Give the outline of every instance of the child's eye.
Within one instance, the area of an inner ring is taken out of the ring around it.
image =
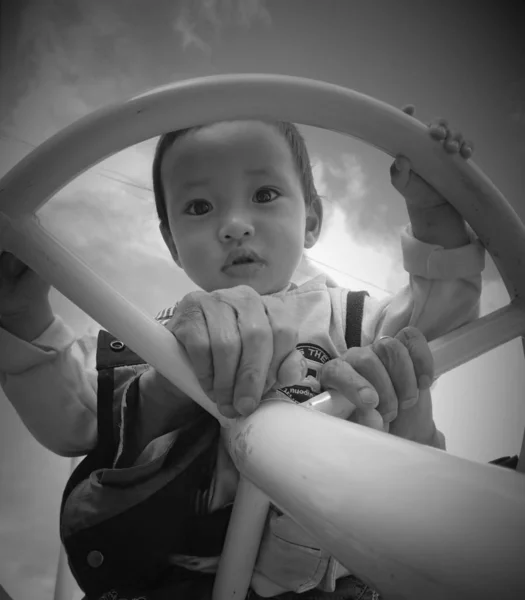
[[[279,193],[272,189],[268,188],[261,188],[255,193],[254,200],[258,203],[267,203],[271,202],[276,199],[279,195]]]
[[[193,200],[185,207],[184,212],[186,214],[197,216],[203,215],[211,211],[213,207],[208,201],[204,200]]]

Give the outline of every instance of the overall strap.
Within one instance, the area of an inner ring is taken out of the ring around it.
[[[118,431],[119,415],[114,414],[115,409],[120,412],[120,405],[115,406],[114,397],[115,387],[118,383],[116,376],[116,369],[120,373],[123,367],[129,367],[137,365],[144,365],[145,361],[106,330],[101,330],[98,337],[96,367],[98,372],[97,413],[98,446],[105,461],[112,461],[116,455],[118,447]],[[125,379],[129,379],[130,372],[125,371]]]
[[[71,492],[78,484],[89,476],[91,472],[97,469],[110,466],[116,454],[118,446],[115,424],[113,395],[115,387],[115,368],[142,364],[146,362],[105,330],[100,330],[97,342],[96,367],[98,372],[97,385],[97,445],[80,463],[70,477],[63,492],[61,507],[61,514],[65,502]]]
[[[347,295],[345,340],[347,348],[357,347],[361,346],[361,339],[363,312],[365,297],[369,295],[368,292],[364,291],[354,292],[350,291]]]

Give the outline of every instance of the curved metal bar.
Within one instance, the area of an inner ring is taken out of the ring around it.
[[[97,111],[58,133],[30,154],[0,180],[0,242],[3,248],[13,252],[74,302],[218,418],[230,437],[230,450],[241,473],[307,529],[345,565],[386,592],[403,594],[407,598],[515,598],[525,594],[524,583],[516,580],[524,547],[516,532],[523,531],[525,488],[521,475],[464,460],[388,436],[284,403],[268,402],[249,418],[232,422],[222,417],[200,388],[183,352],[172,335],[132,305],[39,226],[32,213],[77,175],[117,151],[166,131],[213,121],[244,118],[285,119],[353,135],[390,154],[406,154],[417,171],[440,191],[464,216],[493,256],[515,306],[525,299],[525,280],[522,263],[525,256],[525,227],[495,186],[471,162],[448,154],[430,139],[425,126],[393,107],[339,86],[298,78],[269,75],[238,75],[213,77],[179,83]],[[500,322],[508,325],[520,313],[509,309]],[[444,537],[443,521],[446,516],[454,521]],[[461,331],[449,343],[462,342]],[[476,515],[464,510],[475,503]]]
[[[410,158],[415,169],[451,202],[467,220],[495,260],[512,299],[517,296],[525,299],[525,282],[522,259],[525,255],[525,228],[513,209],[493,184],[473,163],[458,156],[447,154],[440,145],[431,140],[425,125],[396,108],[370,97],[336,85],[302,78],[276,75],[244,74],[214,76],[180,82],[151,91],[124,102],[100,109],[77,121],[50,138],[27,156],[0,180],[0,210],[15,218],[37,210],[46,200],[79,174],[117,151],[169,130],[221,120],[258,118],[288,120],[352,135],[392,155],[403,154]]]

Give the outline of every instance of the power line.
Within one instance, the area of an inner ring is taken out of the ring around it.
[[[105,173],[97,172],[98,175],[105,178],[122,184],[153,193],[153,189],[144,186],[133,181],[128,181],[106,174],[107,173],[111,173],[118,176],[127,178],[128,176],[112,169],[100,168],[99,171],[104,171]],[[308,260],[313,262],[319,265],[333,270],[362,283],[380,290],[388,294],[392,294],[392,292],[371,282],[355,276],[331,265],[326,264],[319,260],[308,257]],[[2,132],[0,132],[0,138],[4,139],[8,141],[13,141],[24,144],[34,149],[36,145],[10,134],[9,136]]]
[[[371,282],[355,276],[342,270],[318,260],[308,257],[308,260],[330,269],[352,278],[364,284],[375,288],[379,290],[383,291],[388,294],[392,294],[392,291],[386,289]]]
[[[152,193],[153,193],[153,189],[140,184],[132,180],[126,175],[115,170],[102,167],[100,167],[95,171],[98,171],[97,175],[138,189]],[[28,146],[34,149],[38,147],[37,146],[25,140],[16,137],[12,135],[8,136],[4,133],[0,132],[0,138],[9,141],[14,141]],[[128,179],[126,180],[111,176],[110,173]]]

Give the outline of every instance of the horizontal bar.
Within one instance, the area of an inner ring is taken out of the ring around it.
[[[435,377],[437,377],[499,346],[525,334],[525,304],[516,300],[510,304],[476,320],[433,341],[429,345],[434,358]]]

